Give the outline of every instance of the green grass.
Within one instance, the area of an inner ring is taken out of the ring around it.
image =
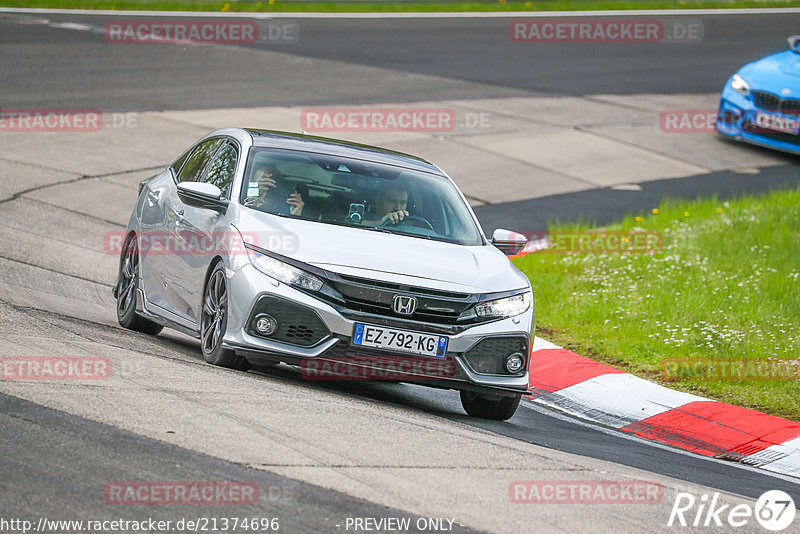
[[[684,203],[668,200],[659,207],[656,213],[626,217],[619,225],[606,228],[628,230],[636,228],[664,233],[664,249],[654,254],[533,253],[515,260],[516,265],[531,278],[537,305],[537,334],[573,351],[674,388],[800,421],[800,379],[796,374],[777,380],[721,380],[701,371],[681,376],[665,365],[672,360],[724,362],[773,362],[784,359],[796,365],[800,356],[800,190],[791,190],[721,202],[715,199]],[[591,228],[584,225],[552,225],[550,229],[583,230]]]
[[[95,9],[233,12],[469,12],[492,11],[552,11],[623,9],[686,9],[719,8],[782,7],[800,7],[800,0],[527,0],[523,1],[507,0],[486,0],[477,2],[451,1],[440,2],[355,0],[340,2],[295,0],[247,0],[241,1],[193,0],[0,0],[0,7],[11,7],[75,9]]]

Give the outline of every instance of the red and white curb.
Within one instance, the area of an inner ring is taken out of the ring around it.
[[[530,398],[535,403],[645,438],[661,442],[703,455],[740,462],[785,475],[800,477],[800,423],[667,388],[576,354],[536,337],[533,348],[529,384]]]

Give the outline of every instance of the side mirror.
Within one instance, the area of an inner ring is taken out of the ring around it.
[[[523,250],[527,243],[527,239],[523,234],[503,229],[496,229],[493,234],[491,241],[492,244],[505,254],[509,256],[518,254]]]
[[[792,35],[794,36],[790,36],[787,40],[789,44],[791,50],[797,53],[800,53],[800,47],[799,49],[800,41],[800,35]]]
[[[177,190],[180,200],[186,204],[199,207],[211,209],[218,211],[224,212],[227,208],[229,201],[222,197],[222,192],[217,186],[209,183],[195,182],[182,182],[177,185]]]

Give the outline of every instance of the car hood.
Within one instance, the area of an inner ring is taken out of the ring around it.
[[[275,216],[244,208],[235,225],[246,241],[250,241],[264,249],[337,273],[438,289],[474,293],[485,293],[521,289],[529,286],[526,276],[513,266],[505,255],[493,246],[465,246],[430,240]]]
[[[800,97],[800,54],[787,50],[766,57],[748,64],[738,72],[750,85],[752,89],[757,89],[779,94],[785,89],[790,89],[790,96]]]

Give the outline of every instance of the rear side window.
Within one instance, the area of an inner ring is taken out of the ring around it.
[[[202,181],[208,183],[216,185],[221,191],[226,198],[229,194],[236,170],[236,166],[238,159],[238,152],[235,146],[230,143],[226,143],[217,153],[210,165],[206,174]]]
[[[186,161],[178,176],[178,182],[184,182],[197,181],[201,176],[208,162],[222,142],[222,139],[211,139],[199,144],[192,152]]]

